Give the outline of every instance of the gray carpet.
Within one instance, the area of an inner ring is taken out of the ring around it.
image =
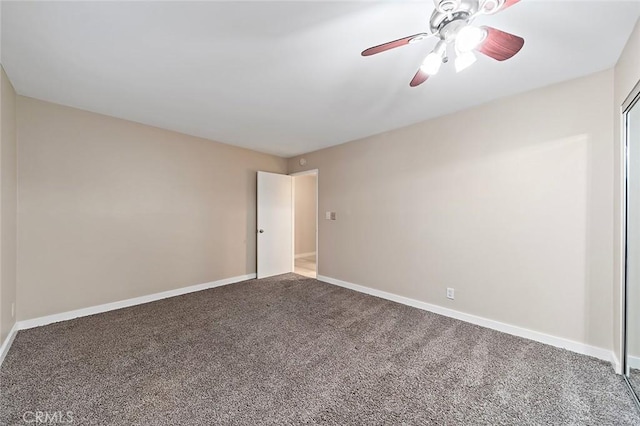
[[[640,396],[640,370],[636,369],[630,369],[629,374],[629,382],[636,395]]]
[[[609,363],[319,282],[290,273],[276,278],[250,281],[75,320],[19,332],[0,371],[0,424],[21,424],[24,411],[73,411],[74,424],[114,425],[301,424],[557,425],[639,425],[640,419],[621,378],[613,373]]]

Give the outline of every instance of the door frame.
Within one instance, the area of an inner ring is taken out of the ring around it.
[[[621,371],[625,382],[636,404],[640,407],[640,400],[628,380],[627,373],[629,367],[627,358],[628,334],[627,316],[628,306],[628,288],[627,277],[628,273],[627,238],[628,210],[628,199],[629,195],[628,190],[629,168],[629,139],[628,114],[633,107],[640,107],[640,82],[638,82],[623,103],[621,107],[621,130],[623,158],[622,166],[623,172],[623,190],[621,215],[622,213],[621,230],[622,254],[621,258],[622,262],[621,303],[621,347],[622,351],[621,356]]]
[[[320,210],[319,201],[319,169],[313,169],[289,174],[292,177],[308,175],[316,175],[316,217],[315,224],[316,242],[315,253],[316,259],[316,280],[319,273],[319,208]],[[292,242],[293,246],[292,255],[292,267],[295,273],[295,200],[295,179],[293,179],[292,201],[293,207],[293,231],[292,236],[293,240]]]

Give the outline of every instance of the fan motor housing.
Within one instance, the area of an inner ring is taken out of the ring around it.
[[[469,17],[478,12],[480,0],[440,0],[430,19],[430,29],[433,34],[441,31],[451,23],[455,21],[468,22]],[[454,5],[458,8],[453,9]],[[442,39],[446,38],[441,35]]]

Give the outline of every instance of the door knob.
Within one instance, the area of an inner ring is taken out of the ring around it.
[[[263,229],[259,229],[259,233],[264,233],[264,230]]]

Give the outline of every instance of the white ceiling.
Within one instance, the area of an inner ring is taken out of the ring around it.
[[[436,42],[432,39],[367,58],[359,55],[367,47],[427,30],[433,1],[395,1],[381,2],[311,1],[287,2],[2,2],[2,63],[19,94],[50,101],[287,157],[375,134],[473,106],[498,98],[613,67],[640,13],[640,1],[563,1],[525,0],[503,12],[476,20],[524,37],[527,41],[521,53],[503,64],[484,57],[464,73],[456,74],[450,61],[437,76],[415,89],[408,85],[422,60]]]

